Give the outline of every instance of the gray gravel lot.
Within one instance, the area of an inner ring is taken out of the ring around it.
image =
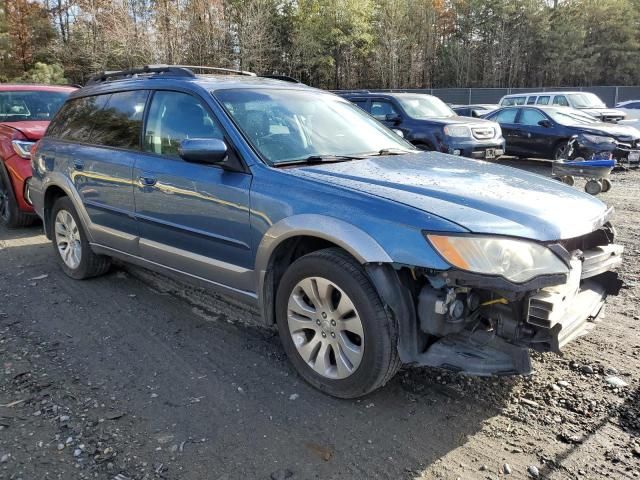
[[[607,318],[593,333],[569,346],[563,356],[535,355],[536,374],[528,378],[475,379],[428,369],[405,369],[386,387],[359,401],[337,400],[318,393],[299,379],[285,357],[275,331],[254,325],[255,314],[233,302],[137,269],[115,268],[107,276],[80,283],[63,276],[39,227],[0,233],[0,479],[32,480],[93,478],[114,480],[167,479],[443,479],[548,478],[553,479],[640,478],[640,392],[639,283],[640,275],[640,171],[614,173],[614,189],[600,198],[615,206],[619,240],[627,247],[623,275],[627,285],[619,297],[610,299]],[[548,165],[529,162],[511,163],[548,175]],[[614,376],[627,386],[610,385]]]

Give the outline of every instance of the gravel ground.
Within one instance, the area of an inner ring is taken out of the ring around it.
[[[639,304],[640,171],[614,173],[614,189],[600,198],[615,206],[619,239],[627,248],[622,273],[627,285],[620,296],[610,299],[607,318],[591,334],[572,343],[563,355],[535,355],[535,374],[527,378],[476,379],[429,369],[404,369],[384,388],[359,401],[340,401],[320,394],[299,379],[284,356],[275,331],[255,326],[255,313],[233,302],[137,269],[117,268],[102,278],[78,283],[65,277],[54,262],[50,246],[37,228],[0,233],[0,480],[97,479],[115,480],[168,479],[472,479],[520,478],[583,479],[640,477],[640,394],[638,378],[640,371]],[[520,161],[515,165],[548,174],[547,164]]]

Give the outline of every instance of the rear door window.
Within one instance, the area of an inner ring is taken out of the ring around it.
[[[110,95],[107,94],[74,99],[67,101],[49,125],[46,135],[50,137],[76,142],[89,142],[92,129],[100,112],[104,107]]]
[[[514,124],[516,116],[517,116],[518,110],[514,108],[511,108],[500,111],[491,119],[501,124]]]
[[[356,100],[351,100],[352,103],[364,110],[368,112],[367,104],[367,100],[358,99]]]
[[[145,90],[136,90],[132,91],[118,92],[111,94],[106,105],[98,114],[96,118],[96,123],[91,135],[91,143],[98,145],[136,150],[140,150],[140,143],[144,110],[149,91]]]
[[[178,149],[183,139],[225,139],[221,129],[200,100],[189,94],[171,91],[156,91],[152,99],[146,125],[144,140],[144,151],[179,158]],[[264,130],[264,135],[273,135],[281,133],[278,129],[288,131],[287,126],[274,125],[261,116],[253,116],[252,120],[256,126]]]

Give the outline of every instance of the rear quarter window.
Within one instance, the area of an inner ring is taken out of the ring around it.
[[[84,142],[88,142],[90,137],[97,113],[100,112],[106,103],[109,95],[99,95],[68,100],[58,112],[47,129],[46,136],[69,141]]]

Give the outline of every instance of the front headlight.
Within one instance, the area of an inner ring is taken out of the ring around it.
[[[588,134],[582,134],[583,138],[592,143],[615,143],[615,140],[613,138],[605,136],[594,135]]]
[[[483,236],[450,236],[426,233],[426,237],[439,254],[451,265],[464,270],[483,274],[501,276],[515,283],[522,283],[540,275],[568,273],[568,267],[549,249],[536,243],[528,241],[506,238]]]
[[[446,125],[444,128],[444,132],[447,136],[451,137],[460,138],[467,138],[471,137],[471,131],[469,127],[462,125]]]
[[[30,141],[18,140],[14,140],[11,142],[14,150],[21,158],[26,159],[30,159],[31,155],[30,151],[33,146],[37,142]]]

